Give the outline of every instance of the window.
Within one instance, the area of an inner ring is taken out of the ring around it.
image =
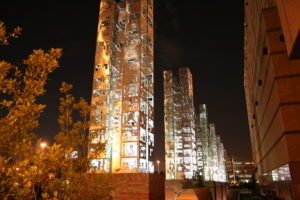
[[[100,69],[101,65],[99,64],[95,66],[95,71],[98,71]]]
[[[126,142],[128,143],[123,143],[122,148],[123,152],[123,156],[129,156],[127,157],[133,156],[137,156],[137,142]]]
[[[263,55],[267,55],[268,53],[268,49],[269,48],[265,47],[263,49]]]
[[[109,25],[109,22],[105,20],[106,21],[102,21],[102,23],[100,25],[101,28]]]
[[[132,64],[138,62],[138,59],[134,58],[135,59],[130,59],[128,60],[128,64]]]
[[[96,82],[99,82],[97,83],[101,82],[105,82],[106,79],[103,77],[99,78],[96,78]]]
[[[283,34],[280,35],[280,40],[281,42],[285,42],[285,39]]]
[[[129,170],[133,170],[137,168],[137,159],[135,158],[123,158],[121,162],[122,162],[122,168],[125,169]]]

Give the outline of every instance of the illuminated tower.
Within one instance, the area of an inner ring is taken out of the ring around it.
[[[188,68],[181,68],[179,71],[179,78],[177,79],[170,70],[164,72],[164,107],[165,129],[165,149],[166,153],[165,157],[166,179],[175,179],[192,178],[196,169],[195,123],[194,118],[193,88],[192,81],[192,75]]]
[[[225,150],[222,143],[219,135],[216,135],[215,124],[210,123],[209,126],[208,148],[206,159],[204,169],[204,179],[205,181],[209,181],[226,182],[227,178],[226,179],[225,158]]]
[[[204,173],[204,168],[208,169],[207,168],[208,145],[209,139],[208,116],[208,115],[205,104],[201,104],[199,107],[199,114],[196,115],[195,125],[196,129],[196,144],[197,164],[197,171],[201,177]]]
[[[89,146],[89,155],[94,157],[92,164],[99,172],[126,173],[150,173],[154,172],[154,165],[152,158],[154,143],[154,125],[153,70],[153,0],[101,0],[99,21],[94,71],[91,118],[90,134],[98,136],[92,140]],[[105,143],[105,151],[100,154],[94,154],[96,143]]]
[[[215,126],[214,124],[208,122],[208,115],[205,103],[199,106],[199,113],[195,123],[196,129],[196,136],[197,168],[197,172],[201,176],[203,176],[203,180],[208,181],[226,182],[225,156],[225,150],[221,141],[220,136],[216,135]]]

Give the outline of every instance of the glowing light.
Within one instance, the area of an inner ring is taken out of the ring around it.
[[[274,170],[273,169],[271,173],[272,175],[272,180],[275,181],[287,181],[291,180],[290,172],[289,167],[289,165],[287,164],[285,165],[284,165]]]
[[[156,161],[157,165],[158,173],[160,172],[160,161],[158,160]]]
[[[40,142],[40,146],[43,150],[47,145],[47,143],[46,142],[42,142],[41,144]]]
[[[188,68],[181,68],[179,71],[179,80],[173,76],[173,71],[164,71],[164,106],[165,128],[165,148],[166,154],[165,158],[166,162],[166,179],[173,179],[192,178],[197,167],[195,145],[196,140],[195,135],[194,112],[193,99],[192,88],[192,75]]]
[[[154,145],[154,137],[153,132],[154,126],[153,119],[153,58],[149,49],[153,49],[153,43],[148,42],[153,40],[153,27],[145,21],[139,21],[139,23],[130,20],[131,12],[137,12],[132,8],[142,7],[142,10],[151,10],[152,8],[149,4],[139,0],[135,1],[129,3],[125,1],[127,11],[118,12],[116,8],[118,1],[101,1],[98,29],[97,46],[95,58],[95,69],[92,102],[98,105],[98,108],[91,111],[91,117],[94,122],[91,126],[91,133],[99,134],[98,139],[92,140],[93,143],[100,141],[105,144],[105,151],[94,156],[96,157],[91,164],[101,172],[123,173],[134,172],[153,173],[155,163],[151,161]],[[133,38],[139,38],[143,36],[149,40],[143,41]],[[90,155],[94,155],[92,144],[89,149]],[[117,13],[119,17],[117,21],[113,18]],[[101,135],[99,131],[92,132],[92,130],[102,130]],[[119,42],[124,40],[124,36],[128,42]],[[118,34],[114,33],[116,26]],[[136,31],[125,31],[134,29]],[[142,79],[149,76],[150,78]]]

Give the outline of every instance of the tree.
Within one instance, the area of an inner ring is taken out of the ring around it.
[[[38,127],[38,119],[45,107],[45,105],[35,103],[37,98],[45,93],[45,85],[49,74],[53,72],[58,66],[58,60],[61,56],[61,49],[51,49],[47,52],[40,50],[35,50],[23,62],[23,66],[18,67],[6,61],[0,61],[0,93],[1,97],[0,106],[0,165],[1,169],[0,178],[1,182],[0,195],[1,199],[34,199],[36,186],[33,181],[41,180],[36,177],[45,169],[37,168],[37,162],[41,161],[38,153],[34,152],[33,143],[33,139],[35,138],[34,129]],[[7,33],[3,22],[0,22],[0,45],[9,45],[8,39],[13,38],[17,38],[21,32],[21,28],[17,27],[12,33]]]
[[[89,117],[91,109],[90,105],[82,98],[77,102],[74,96],[70,92],[73,86],[67,83],[63,82],[59,91],[64,94],[64,97],[60,98],[60,107],[59,105],[60,115],[58,121],[61,129],[59,133],[55,138],[57,143],[62,145],[63,148],[68,149],[72,149],[73,153],[73,158],[75,155],[74,163],[79,171],[84,172],[91,170],[90,162],[91,158],[89,158],[88,153],[88,146],[95,137],[99,137],[96,135],[89,135],[89,126],[90,124]],[[104,150],[104,144],[98,143],[93,145],[94,151],[93,153],[99,153]],[[73,119],[75,114],[79,115],[76,122]]]
[[[0,106],[0,111],[1,115],[0,122],[0,156],[7,158],[17,159],[21,159],[31,153],[31,142],[35,135],[32,131],[39,126],[38,119],[45,107],[45,105],[35,103],[37,98],[45,93],[45,87],[48,76],[51,73],[58,67],[58,60],[61,56],[62,49],[51,49],[47,52],[40,50],[35,50],[23,62],[24,66],[18,67],[6,61],[0,61],[0,93],[1,97]],[[0,22],[0,37],[3,44],[6,45],[9,38],[17,34],[10,34],[7,36],[3,22]]]
[[[61,91],[66,96],[60,99],[60,108],[61,115],[58,120],[61,127],[61,131],[56,138],[58,143],[43,149],[37,148],[35,130],[39,124],[38,120],[46,105],[36,103],[36,99],[40,96],[45,94],[45,87],[49,74],[53,72],[58,66],[58,61],[61,56],[62,49],[51,49],[47,52],[40,50],[35,50],[23,62],[23,66],[18,67],[6,61],[0,61],[0,93],[1,97],[0,106],[0,199],[50,199],[54,200],[59,199],[83,199],[83,192],[93,199],[108,199],[113,186],[110,181],[110,176],[93,174],[89,165],[90,161],[87,155],[87,148],[90,138],[88,134],[89,121],[88,119],[90,108],[87,102],[83,98],[76,102],[75,99],[69,92],[72,86],[63,82]],[[15,38],[19,36],[21,29],[17,28],[11,33],[7,33],[3,22],[0,22],[0,45],[7,45],[10,38]],[[73,123],[72,117],[73,111],[78,111],[81,119]]]
[[[73,186],[76,190],[72,192],[77,194],[76,198],[81,199],[109,199],[111,190],[115,189],[113,184],[112,184],[110,175],[100,174],[95,173],[91,164],[92,157],[88,155],[88,146],[96,135],[89,135],[89,117],[91,108],[87,102],[81,97],[78,102],[70,92],[72,88],[70,84],[63,82],[59,91],[65,96],[60,99],[60,107],[59,105],[60,115],[58,121],[61,129],[59,134],[55,138],[57,143],[61,145],[64,149],[68,149],[70,150],[66,153],[67,157],[73,158],[70,164],[70,170],[74,174],[76,174],[76,179],[80,179],[82,181],[74,181]],[[95,150],[93,153],[101,152],[104,148],[104,144],[99,143],[99,144],[93,146]],[[77,120],[74,120],[74,114],[78,114]]]
[[[182,188],[185,189],[201,188],[203,187],[203,177],[198,174],[200,173],[194,173],[193,177],[192,179],[188,179],[184,178],[181,182]]]
[[[14,28],[12,32],[11,33],[7,33],[6,28],[4,24],[4,22],[0,21],[0,45],[8,45],[9,43],[9,39],[14,38],[18,38],[21,34],[22,28],[18,27]]]

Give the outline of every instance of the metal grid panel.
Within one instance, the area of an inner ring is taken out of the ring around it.
[[[127,173],[138,172],[154,172],[154,165],[152,160],[152,156],[154,145],[154,121],[153,74],[153,4],[152,0],[101,0],[100,10],[95,64],[92,105],[94,105],[91,114],[92,123],[89,131],[99,133],[99,138],[103,138],[97,141],[105,144],[105,151],[99,155],[93,155],[93,144],[90,144],[90,156],[94,157],[93,164],[99,172]]]

